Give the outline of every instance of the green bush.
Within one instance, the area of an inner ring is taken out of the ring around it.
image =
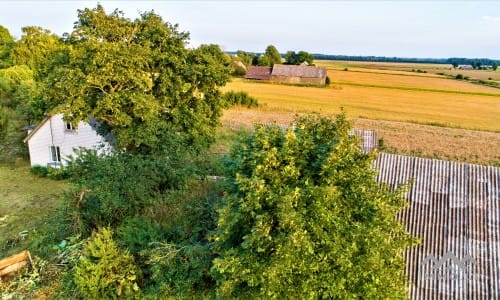
[[[229,107],[236,105],[243,105],[249,107],[247,108],[258,107],[258,101],[256,98],[252,97],[245,92],[239,92],[229,91],[224,94],[224,98],[227,105]]]
[[[326,76],[325,83],[326,86],[329,86],[331,84],[331,80],[329,76]]]
[[[48,167],[39,165],[35,165],[30,168],[30,171],[31,173],[40,177],[47,177],[49,172],[49,171]]]
[[[242,136],[232,149],[227,160],[227,186],[225,195],[220,204],[218,226],[214,236],[214,250],[219,256],[213,262],[212,274],[217,281],[217,293],[221,298],[242,299],[355,299],[360,297],[368,299],[406,299],[407,281],[404,276],[404,251],[413,242],[403,226],[394,219],[406,203],[401,191],[393,192],[381,187],[375,179],[376,173],[372,168],[373,157],[362,152],[354,137],[349,136],[349,126],[343,114],[335,120],[319,117],[298,118],[294,127],[285,132],[277,126],[258,126],[251,136]]]
[[[117,242],[120,246],[125,247],[133,254],[139,253],[141,251],[148,248],[151,243],[160,241],[165,237],[160,227],[156,222],[137,216],[129,217],[124,220],[117,229]]]
[[[36,165],[32,167],[31,166],[30,171],[31,173],[36,175],[40,177],[45,177],[50,178],[56,180],[62,180],[70,178],[73,176],[74,172],[72,165],[70,165],[66,166],[62,165],[58,168],[47,166]]]
[[[236,77],[242,77],[246,75],[246,69],[244,67],[237,65],[236,65],[232,67],[232,75]]]
[[[122,299],[139,298],[140,290],[137,283],[140,279],[141,275],[134,263],[134,258],[128,251],[119,249],[113,239],[113,233],[111,228],[102,228],[90,239],[83,251],[83,256],[75,268],[74,273],[74,281],[83,296],[89,299]]]
[[[464,76],[462,74],[458,74],[454,77],[459,80],[465,79],[464,78]]]
[[[4,142],[2,141],[6,138],[8,131],[9,121],[9,117],[7,112],[5,111],[1,105],[0,106],[0,142]]]

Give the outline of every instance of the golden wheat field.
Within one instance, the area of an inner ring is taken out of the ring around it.
[[[495,71],[491,70],[465,70],[453,69],[451,65],[447,64],[427,64],[405,63],[364,62],[338,61],[318,60],[314,62],[318,66],[324,67],[330,70],[343,70],[346,68],[351,71],[378,73],[382,73],[397,74],[420,77],[446,77],[438,74],[443,74],[455,76],[459,74],[475,79],[490,80],[500,82],[500,70]],[[421,70],[427,73],[418,73],[417,70]]]
[[[458,128],[473,129],[500,132],[500,92],[489,96],[448,92],[436,92],[416,90],[409,90],[392,88],[390,82],[386,82],[387,88],[335,84],[327,88],[307,87],[273,84],[250,81],[242,79],[236,79],[226,85],[225,90],[244,91],[257,98],[261,106],[258,110],[266,112],[308,113],[335,114],[340,112],[340,107],[344,108],[348,117],[408,122],[412,122]],[[371,74],[376,78],[379,74]]]
[[[486,164],[500,164],[500,89],[475,84],[451,79],[431,73],[419,73],[408,71],[413,69],[444,70],[447,66],[427,64],[422,65],[385,63],[368,63],[326,62],[316,63],[327,67],[332,84],[326,88],[276,84],[240,79],[234,79],[224,87],[224,91],[230,90],[247,92],[258,99],[260,106],[255,109],[236,107],[226,111],[223,117],[224,124],[232,126],[244,125],[249,126],[255,122],[276,122],[282,124],[286,124],[293,120],[294,116],[308,113],[327,115],[338,114],[342,108],[355,127],[376,130],[385,141],[386,146],[394,152]],[[348,67],[349,71],[344,71],[344,65]]]
[[[440,77],[436,75],[432,76],[424,76],[400,74],[394,74],[380,73],[374,74],[361,71],[352,71],[328,70],[328,75],[334,84],[350,83],[374,85],[380,85],[390,87],[404,87],[450,91],[474,92],[483,93],[500,94],[500,89],[492,87],[479,85],[464,81]]]

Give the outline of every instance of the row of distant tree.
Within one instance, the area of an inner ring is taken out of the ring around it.
[[[336,60],[359,61],[382,62],[394,62],[417,63],[451,64],[455,67],[458,67],[460,65],[470,65],[478,69],[482,66],[494,66],[500,64],[500,61],[486,58],[419,58],[397,57],[373,56],[360,56],[338,55],[313,54],[314,59],[323,60]]]
[[[235,52],[227,52],[230,54],[235,55],[238,60],[242,62],[246,66],[272,66],[275,64],[280,64],[282,63],[292,65],[298,65],[303,63],[307,63],[309,65],[313,65],[314,55],[304,51],[299,51],[298,53],[294,51],[288,51],[283,56],[277,49],[274,45],[270,45],[266,48],[264,53],[258,53],[246,52],[242,50],[239,50]]]

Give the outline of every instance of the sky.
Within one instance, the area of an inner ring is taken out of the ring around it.
[[[73,24],[77,19],[77,10],[88,7],[93,9],[99,2],[109,13],[117,8],[124,12],[126,17],[133,19],[141,12],[153,10],[171,24],[179,24],[180,30],[190,32],[190,47],[196,47],[202,44],[219,44],[224,51],[244,50],[250,52],[263,52],[268,45],[272,44],[281,52],[302,50],[313,53],[344,55],[364,55],[430,58],[464,57],[500,59],[500,1],[448,1],[413,1],[409,0],[395,1],[338,1],[334,0],[312,1],[263,1],[195,1],[191,0],[175,1],[21,1],[0,0],[0,25],[6,26],[15,38],[21,37],[21,28],[25,26],[40,26],[60,35],[72,31]]]

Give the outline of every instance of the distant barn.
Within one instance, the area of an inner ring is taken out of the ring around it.
[[[247,71],[246,74],[245,78],[247,79],[260,80],[270,80],[272,68],[271,67],[261,66],[250,66]]]
[[[305,84],[312,85],[325,85],[326,81],[327,72],[326,68],[317,67],[301,65],[287,65],[275,64],[272,70],[271,77],[271,81],[283,83]]]

